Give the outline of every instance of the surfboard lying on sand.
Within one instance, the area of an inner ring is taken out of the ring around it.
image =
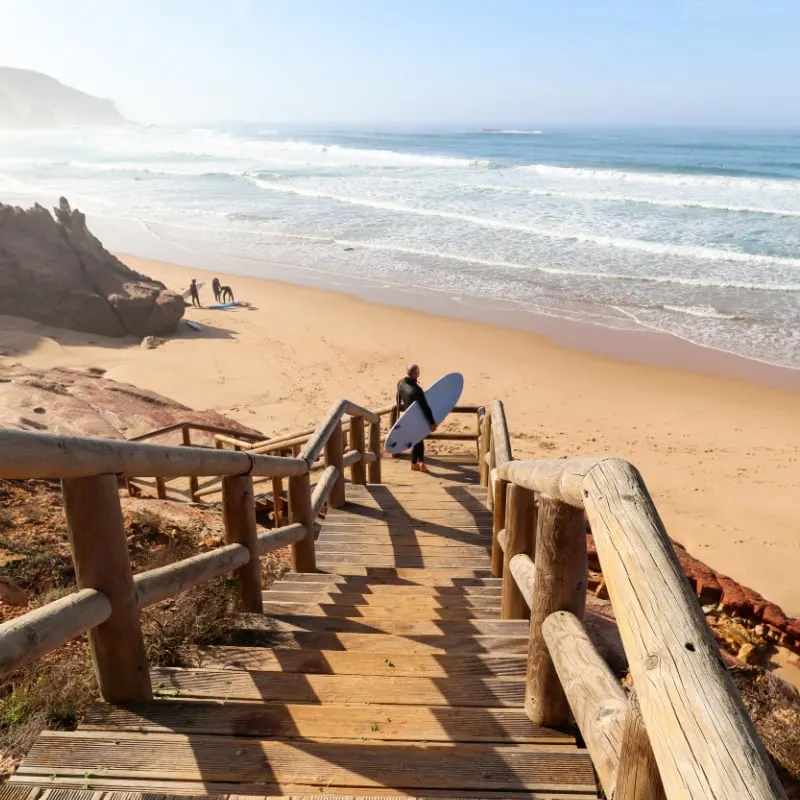
[[[241,301],[235,301],[233,302],[223,303],[211,305],[206,308],[211,309],[216,309],[214,310],[223,309],[237,307],[242,305]]]
[[[204,329],[200,324],[194,321],[190,320],[184,320],[185,324],[189,327],[196,331],[200,331]]]
[[[427,436],[431,432],[429,423],[418,404],[414,402],[400,417],[387,435],[384,449],[391,453],[399,453],[412,447]],[[429,387],[425,394],[437,426],[443,421],[457,403],[463,390],[464,382],[463,375],[459,373],[450,373],[441,378]]]

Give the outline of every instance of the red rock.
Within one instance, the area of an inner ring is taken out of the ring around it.
[[[104,438],[129,438],[183,421],[217,426],[252,435],[260,433],[214,411],[196,411],[160,395],[99,376],[96,372],[56,368],[43,372],[36,372],[18,365],[0,370],[0,427]],[[192,433],[192,443],[212,444],[211,435]],[[177,443],[181,442],[180,431],[170,437],[160,438],[161,442]],[[33,413],[34,408],[44,409],[44,413]]]

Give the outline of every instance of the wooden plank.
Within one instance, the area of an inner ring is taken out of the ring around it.
[[[439,581],[441,585],[475,586],[480,585],[501,586],[501,581],[492,577],[486,569],[472,571],[456,569],[447,570],[437,569],[425,570],[413,569],[353,567],[354,571],[338,574],[302,573],[286,573],[282,579],[290,580],[330,582],[352,582],[357,578],[365,579],[369,583],[384,583],[388,580],[401,579],[413,579],[420,584],[437,585],[431,581]]]
[[[92,777],[90,781],[83,777],[53,776],[46,778],[47,789],[34,800],[168,800],[174,797],[189,797],[193,800],[294,800],[329,800],[332,796],[340,800],[393,800],[399,798],[450,800],[543,800],[596,800],[596,792],[573,791],[553,793],[546,791],[507,792],[422,789],[407,790],[390,788],[305,786],[284,783],[279,786],[270,785],[267,792],[263,783],[231,782],[216,782],[210,785],[214,793],[209,795],[209,787],[202,781],[176,781],[164,779],[121,779],[109,777]],[[10,780],[28,790],[31,783],[43,783],[41,779],[14,775]],[[94,790],[83,789],[90,784]]]
[[[440,678],[461,675],[492,677],[522,677],[525,673],[526,656],[522,655],[467,654],[455,655],[451,654],[409,653],[404,650],[376,653],[356,651],[271,649],[250,647],[231,647],[213,646],[199,651],[203,668],[228,668],[249,670],[346,675],[386,675]]]
[[[491,538],[481,531],[473,534],[449,536],[424,533],[389,533],[376,531],[372,534],[360,530],[352,533],[338,533],[324,532],[317,541],[328,544],[337,544],[350,543],[354,544],[373,543],[383,545],[395,544],[400,545],[413,545],[437,547],[444,547],[454,545],[468,545],[489,548],[491,544]]]
[[[500,618],[500,608],[450,608],[438,609],[409,607],[407,604],[390,606],[348,606],[340,604],[308,603],[300,603],[288,601],[276,601],[267,599],[262,609],[266,615],[279,617],[286,615],[318,616],[332,618],[357,618],[365,620],[400,620],[413,617],[418,619],[424,617],[434,620],[479,619]]]
[[[357,706],[194,701],[161,701],[124,708],[98,703],[87,712],[80,731],[94,730],[237,736],[253,738],[316,739],[330,738],[375,741],[486,742],[504,743],[533,743],[574,746],[574,737],[548,729],[534,727],[521,709],[447,707],[441,708],[374,704]]]
[[[446,679],[384,675],[378,676],[284,673],[254,671],[156,668],[152,672],[154,694],[161,697],[191,697],[229,700],[268,701],[299,703],[371,704],[376,703],[405,705],[505,707],[521,708],[524,696],[524,680],[516,678],[480,678],[469,676],[458,676]]]
[[[518,636],[424,635],[416,635],[412,638],[394,635],[371,633],[347,633],[294,631],[282,632],[232,629],[228,633],[228,642],[233,645],[239,645],[320,650],[348,650],[379,653],[439,653],[444,652],[456,654],[473,653],[527,653],[527,638]]]
[[[297,631],[306,631],[383,634],[414,637],[419,636],[438,635],[515,636],[528,640],[529,626],[527,620],[437,620],[390,619],[368,620],[327,618],[323,617],[292,615],[291,614],[269,617],[249,616],[236,623],[236,630],[241,631],[249,630],[280,631],[284,632]]]
[[[292,579],[293,573],[288,573],[272,587],[286,591],[308,591],[351,592],[370,594],[390,593],[405,594],[428,594],[438,596],[468,596],[499,595],[501,590],[498,584],[484,584],[482,579],[472,580],[460,585],[439,585],[430,580],[417,582],[401,578],[372,579],[361,576],[342,576],[331,573],[322,573],[312,576],[308,582]],[[339,578],[338,582],[314,580],[318,577],[323,578]],[[425,577],[419,569],[421,579]]]
[[[366,566],[410,568],[452,568],[475,569],[489,563],[488,556],[463,558],[443,556],[427,556],[423,558],[411,555],[403,556],[393,559],[391,555],[381,556],[349,556],[345,554],[321,554],[318,567],[325,570],[333,568],[338,573],[352,569],[359,570]],[[359,566],[354,566],[351,562],[356,562]]]
[[[568,746],[528,745],[497,746],[474,744],[424,744],[364,742],[356,746],[351,742],[307,741],[299,743],[215,736],[119,733],[111,745],[105,731],[69,733],[44,733],[20,768],[21,775],[58,775],[84,778],[90,787],[95,779],[107,777],[158,778],[168,773],[171,780],[202,780],[206,785],[222,781],[281,785],[288,782],[309,786],[340,786],[409,788],[470,789],[501,791],[579,789],[585,791],[595,786],[589,756]]]
[[[380,543],[362,543],[321,538],[317,545],[317,550],[320,560],[324,561],[326,555],[336,553],[350,556],[349,561],[358,561],[358,555],[384,555],[401,557],[405,555],[412,556],[421,553],[427,557],[446,558],[479,558],[490,555],[490,547],[478,544],[474,545],[459,543],[443,543],[436,547],[429,545],[424,546],[418,543],[412,543],[406,544],[398,542]]]
[[[397,606],[397,594],[389,592],[371,594],[367,593],[349,593],[321,592],[312,585],[300,584],[283,584],[281,588],[268,590],[263,593],[263,599],[269,601],[316,603],[333,603],[349,606]],[[476,595],[435,595],[430,592],[424,593],[403,592],[402,599],[403,606],[421,612],[444,608],[500,609],[500,594]],[[309,590],[305,591],[294,590],[294,586]]]

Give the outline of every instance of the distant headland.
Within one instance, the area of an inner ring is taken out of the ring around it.
[[[117,110],[111,100],[98,98],[63,84],[50,76],[34,71],[0,66],[0,128],[56,128],[68,126],[119,125],[129,122]]]

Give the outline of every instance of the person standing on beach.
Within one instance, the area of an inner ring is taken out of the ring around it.
[[[192,279],[189,290],[191,295],[192,305],[197,307],[201,307],[198,288],[196,283],[196,279]]]
[[[419,405],[430,426],[431,432],[436,430],[436,425],[431,408],[428,403],[423,390],[418,383],[420,372],[418,365],[413,364],[408,367],[406,376],[397,383],[397,401],[398,412],[404,411],[415,402]],[[424,462],[424,438],[413,447],[411,456],[412,462],[411,469],[417,471],[428,472],[428,468]]]
[[[212,288],[215,300],[219,304],[221,296],[221,285],[219,280],[216,276],[212,281]]]

